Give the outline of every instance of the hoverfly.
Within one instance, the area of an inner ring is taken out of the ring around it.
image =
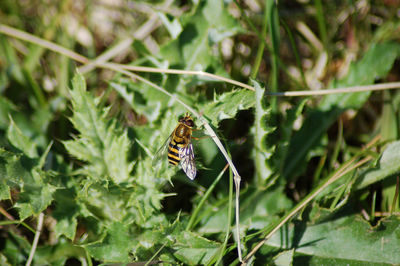
[[[194,122],[191,116],[187,113],[186,115],[178,120],[178,125],[171,134],[166,141],[157,152],[154,157],[153,162],[154,166],[159,160],[163,160],[167,156],[169,163],[175,166],[180,163],[180,165],[187,176],[189,178],[192,180],[196,177],[196,168],[194,156],[193,146],[191,142],[192,136],[192,131],[195,126]]]

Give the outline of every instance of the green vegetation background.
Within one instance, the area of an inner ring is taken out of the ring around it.
[[[108,52],[117,51],[111,60],[126,65],[205,71],[252,85],[255,91],[194,75],[155,73],[138,73],[144,78],[160,86],[201,114],[215,130],[230,154],[242,180],[240,194],[240,249],[250,264],[303,265],[376,265],[400,263],[399,174],[400,169],[399,114],[400,95],[398,91],[348,93],[314,97],[270,97],[265,92],[316,90],[399,81],[400,1],[174,1],[44,1],[2,0],[0,7],[0,265],[25,265],[31,253],[34,265],[61,265],[141,262],[190,265],[239,264],[235,226],[232,173],[224,169],[226,161],[210,137],[194,142],[198,171],[195,181],[190,181],[182,171],[163,162],[160,167],[152,167],[152,157],[176,126],[178,117],[187,111],[179,102],[148,84],[107,69],[84,70],[83,66],[66,55],[46,50],[37,41],[25,42],[5,32],[5,25],[30,33],[92,59]],[[36,249],[31,250],[40,217],[45,217]],[[196,137],[205,135],[201,120],[197,118]],[[259,249],[253,250],[269,233],[279,228]],[[282,227],[278,222],[289,214],[293,217]],[[378,135],[379,143],[364,147]],[[305,198],[312,203],[300,205]]]

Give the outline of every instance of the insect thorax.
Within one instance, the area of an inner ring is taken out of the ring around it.
[[[178,126],[175,131],[175,136],[181,138],[189,138],[191,134],[191,129],[187,126],[183,124],[182,124],[178,125]]]

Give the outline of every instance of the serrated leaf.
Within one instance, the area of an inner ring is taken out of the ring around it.
[[[62,190],[58,189],[54,195],[56,203],[56,207],[52,215],[57,221],[55,228],[55,232],[57,236],[64,235],[69,239],[73,240],[75,236],[77,223],[77,217],[80,213],[80,208],[76,200],[76,195],[72,189],[66,189]]]
[[[0,149],[0,200],[9,199],[11,199],[10,190],[8,185],[7,184],[7,163],[5,159],[4,157],[3,159],[4,154],[3,153],[4,151]]]
[[[18,212],[18,214],[21,220],[23,220],[33,215],[34,215],[34,213],[30,204],[26,202],[17,203],[19,202],[17,202],[14,206],[17,208]]]
[[[290,144],[288,155],[286,159],[283,175],[287,177],[300,174],[301,166],[306,164],[305,160],[309,151],[319,143],[323,135],[341,113],[348,109],[357,109],[361,107],[369,97],[370,92],[360,92],[358,93],[332,94],[325,97],[317,108],[313,109],[307,114],[307,118],[299,131],[294,134]],[[381,78],[386,76],[392,67],[394,62],[400,53],[400,46],[398,43],[388,42],[386,43],[373,44],[362,59],[352,65],[347,76],[340,81],[332,83],[330,87],[342,87],[351,86],[372,84],[376,78]]]
[[[79,159],[89,163],[86,168],[90,176],[96,179],[106,177],[110,177],[114,182],[119,183],[127,181],[130,175],[133,165],[129,163],[127,158],[130,145],[126,130],[124,131],[118,126],[116,119],[107,119],[108,109],[99,110],[98,103],[86,90],[86,86],[85,81],[82,75],[76,74],[73,80],[73,88],[70,92],[73,108],[73,115],[71,121],[75,127],[80,133],[79,137],[74,140],[64,142],[64,144],[70,154]]]
[[[153,214],[162,208],[161,202],[166,195],[160,191],[160,185],[165,183],[172,174],[172,173],[178,169],[174,169],[170,168],[164,172],[162,176],[158,176],[153,169],[151,161],[149,157],[147,160],[142,160],[138,162],[135,168],[137,177],[136,181],[138,185],[135,190],[135,194],[131,194],[129,201],[129,206],[133,208],[137,215],[143,216],[146,220],[151,218]]]
[[[129,233],[129,225],[124,224],[117,222],[111,224],[108,228],[106,232],[105,236],[100,242],[84,245],[84,246],[88,251],[91,256],[98,260],[108,262],[127,262],[130,260],[129,253],[131,249],[131,237]]]
[[[250,108],[254,106],[255,102],[255,96],[253,91],[242,89],[244,90],[236,90],[218,95],[215,96],[213,101],[199,108],[204,114],[211,122],[214,126],[218,126],[218,124],[221,120],[234,118],[239,110],[245,110]]]
[[[107,188],[103,184],[93,183],[89,181],[85,181],[80,184],[85,188],[77,193],[77,198],[81,200],[85,205],[88,214],[102,221],[123,221],[129,214],[134,216],[133,218],[141,219],[140,218],[139,214],[141,210],[135,209],[128,205],[128,201],[131,196],[134,196],[138,193],[134,190],[124,190],[123,187],[111,186]]]
[[[376,167],[364,170],[362,174],[361,173],[354,187],[357,189],[361,189],[374,183],[399,173],[400,171],[400,141],[396,141],[388,145],[386,149],[383,152],[381,158],[380,158]]]
[[[333,217],[320,223],[303,227],[300,234],[300,225],[296,228],[290,227],[288,235],[286,239],[292,240],[287,246],[294,246],[297,255],[306,256],[310,258],[316,257],[323,260],[325,264],[332,264],[335,260],[346,261],[351,265],[356,265],[360,263],[379,263],[398,264],[400,261],[400,253],[398,252],[400,244],[400,222],[399,218],[394,216],[384,219],[375,227],[371,227],[370,224],[357,215],[349,215],[351,216]],[[282,246],[282,237],[280,233],[277,233],[265,244],[277,247]],[[297,262],[295,257],[294,263]]]
[[[29,170],[29,164],[26,159],[25,161],[22,155],[9,152],[4,150],[0,148],[0,180],[2,184],[5,184],[5,187],[3,188],[1,193],[2,199],[6,199],[2,197],[10,198],[8,191],[9,191],[8,187],[18,187],[24,183],[32,183],[33,179],[31,174]]]
[[[144,257],[142,253],[141,255],[140,252],[144,253],[144,252],[152,249],[154,247],[161,243],[166,244],[171,242],[170,239],[166,238],[164,233],[159,230],[150,230],[152,231],[147,230],[141,234],[137,240],[138,242],[138,250],[137,254],[142,257]],[[141,248],[145,249],[142,251],[140,249]]]
[[[265,88],[261,88],[259,84],[255,81],[253,81],[253,85],[255,88],[255,118],[253,131],[255,140],[254,141],[255,148],[254,152],[256,173],[259,181],[266,182],[270,176],[271,177],[273,170],[268,162],[272,155],[275,150],[274,144],[268,147],[269,143],[267,143],[266,139],[268,135],[275,131],[275,127],[267,124],[270,119],[271,113],[271,108],[267,103],[264,95],[265,91]]]
[[[24,185],[20,194],[17,202],[15,206],[18,210],[21,221],[32,215],[38,214],[47,208],[53,200],[52,196],[56,188],[48,184],[35,185],[33,184],[24,184]]]

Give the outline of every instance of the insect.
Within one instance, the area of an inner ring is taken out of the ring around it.
[[[196,177],[196,168],[194,156],[193,146],[191,142],[192,136],[192,131],[195,126],[194,122],[191,116],[187,112],[186,115],[178,120],[178,125],[171,134],[166,141],[157,152],[153,160],[153,165],[166,157],[163,156],[167,155],[169,163],[175,166],[180,163],[180,165],[187,176],[189,178],[192,180]]]

